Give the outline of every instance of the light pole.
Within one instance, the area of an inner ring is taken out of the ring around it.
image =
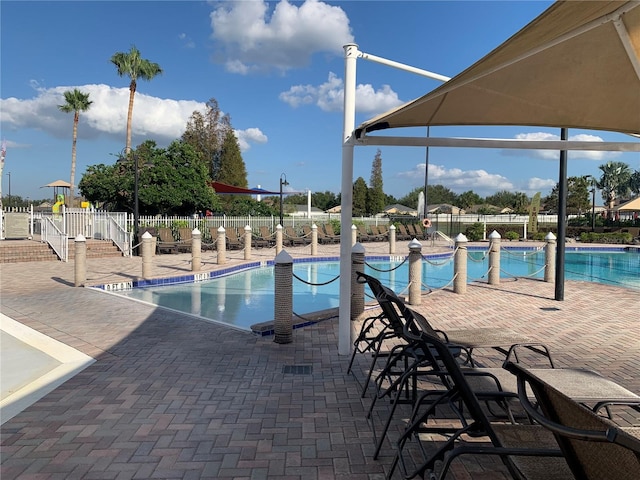
[[[130,152],[133,156],[134,160],[134,227],[134,245],[136,245],[134,252],[136,256],[138,253],[138,247],[137,247],[139,240],[138,236],[139,222],[139,178],[138,161],[138,157],[135,152]]]
[[[8,200],[10,205],[12,204],[11,193],[11,172],[7,172],[8,180]]]
[[[283,186],[285,186],[289,185],[285,173],[282,173],[280,177],[280,188],[279,193],[280,191],[280,225],[283,226]]]
[[[590,178],[591,182],[591,187],[590,193],[592,193],[592,209],[591,224],[592,232],[595,232],[595,204],[596,182],[596,178],[591,175],[586,175],[585,178]]]
[[[138,242],[139,214],[139,180],[138,161],[138,157],[135,152],[125,147],[119,154],[119,162],[125,159],[133,158],[134,168],[134,200],[133,213],[134,217],[133,222],[133,230],[132,234],[134,250],[132,254],[137,255],[138,250],[137,246]]]

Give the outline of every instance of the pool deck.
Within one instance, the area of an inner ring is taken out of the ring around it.
[[[329,320],[293,331],[293,344],[275,344],[272,337],[262,337],[86,288],[74,288],[74,262],[41,262],[0,265],[0,307],[3,329],[12,319],[28,332],[23,339],[28,344],[37,336],[42,351],[50,352],[53,368],[69,363],[68,372],[50,390],[37,388],[19,401],[26,403],[2,422],[1,479],[175,479],[206,478],[231,479],[383,479],[394,453],[388,442],[378,460],[371,459],[374,448],[371,431],[365,417],[371,399],[360,399],[360,380],[368,359],[359,357],[355,376],[346,373],[349,357],[337,355],[337,320]],[[520,278],[492,286],[482,283],[469,284],[466,295],[459,295],[446,288],[424,295],[419,309],[438,329],[503,326],[548,344],[559,366],[590,367],[640,395],[640,295],[638,291],[584,282],[566,281],[563,301],[554,300],[554,284]],[[87,260],[87,285],[136,280],[142,273],[140,257]],[[509,478],[498,459],[469,457],[454,462],[449,478],[483,480]],[[153,277],[167,277],[191,273],[190,254],[154,256]],[[204,252],[202,272],[219,269],[215,252]],[[366,243],[367,255],[388,254],[387,243]],[[13,359],[14,368],[27,371],[28,361],[6,358],[3,343],[2,372]],[[272,260],[276,252],[272,249],[256,249],[251,260]],[[243,263],[243,252],[227,252],[227,267]],[[479,352],[484,365],[499,365],[501,360],[488,352]],[[310,255],[310,247],[286,248],[294,258]],[[338,246],[321,246],[319,256],[338,256]],[[640,413],[617,418],[626,424],[640,425]],[[313,369],[307,374],[283,372],[288,367],[307,366]],[[65,357],[59,353],[70,346],[78,354]],[[407,254],[406,242],[399,242],[397,255]],[[402,430],[400,422],[391,433],[392,439]],[[274,313],[265,311],[263,320],[269,320]],[[423,254],[441,249],[424,247]]]

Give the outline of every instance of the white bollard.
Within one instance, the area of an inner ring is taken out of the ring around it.
[[[200,271],[201,267],[201,232],[196,227],[192,232],[191,250],[192,256],[192,271]]]
[[[408,245],[410,250],[409,257],[409,294],[408,303],[412,305],[421,305],[422,267],[422,251],[421,253],[422,245],[415,237]]]
[[[390,225],[389,230],[389,254],[393,255],[394,254],[396,253],[396,228],[394,225]]]
[[[357,227],[354,225],[351,226],[352,242],[352,246],[356,244],[357,242]]]
[[[291,343],[293,340],[293,327],[292,323],[293,309],[293,259],[284,249],[275,257],[274,308],[274,331],[275,335],[274,342],[282,344]]]
[[[556,237],[553,233],[549,232],[545,237],[546,244],[545,249],[545,264],[544,281],[549,283],[555,281],[555,271],[556,259]]]
[[[154,239],[152,235],[147,231],[141,236],[142,273],[142,277],[145,279],[148,279],[152,277],[153,258],[153,247]]]
[[[217,231],[218,232],[217,241],[217,264],[226,264],[226,232],[223,226],[220,226]]]
[[[467,260],[468,248],[467,250],[468,239],[464,234],[460,233],[455,238],[455,244],[456,252],[454,258],[454,275],[455,277],[453,282],[454,288],[454,293],[462,294],[466,293],[467,285]]]
[[[283,247],[283,229],[282,225],[278,224],[276,227],[276,256],[282,251]]]
[[[84,286],[86,282],[86,260],[87,250],[86,239],[81,233],[75,237],[74,245],[75,249],[74,262],[74,286],[78,287],[80,286]]]
[[[244,260],[250,260],[252,256],[252,228],[247,224],[244,228]]]
[[[358,282],[357,272],[361,272],[364,273],[365,253],[365,248],[361,243],[357,243],[353,246],[351,255],[352,265],[351,292],[351,312],[350,317],[352,321],[357,320],[358,316],[363,313],[365,301],[364,298],[365,284]]]
[[[317,255],[318,245],[318,228],[317,226],[314,222],[311,227],[311,253],[312,257]]]
[[[488,283],[492,285],[498,285],[500,282],[500,270],[501,236],[495,229],[489,236],[490,243],[489,254],[489,266]]]

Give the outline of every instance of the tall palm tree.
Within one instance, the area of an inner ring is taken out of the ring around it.
[[[66,113],[74,112],[72,148],[72,156],[70,178],[70,202],[74,202],[74,184],[76,164],[76,154],[77,132],[80,112],[84,112],[88,110],[93,102],[89,100],[89,93],[84,93],[77,89],[64,92],[65,104],[57,106],[60,110]]]
[[[149,81],[163,72],[159,64],[151,62],[148,60],[141,58],[139,50],[133,45],[129,52],[117,52],[111,57],[110,61],[116,66],[118,75],[122,77],[126,75],[130,78],[130,83],[129,87],[130,93],[127,119],[126,140],[126,153],[131,150],[132,117],[135,93],[137,88],[137,80],[140,79]]]
[[[632,172],[627,164],[622,162],[609,162],[598,167],[603,172],[600,179],[597,183],[597,187],[602,190],[602,197],[607,203],[608,215],[610,219],[615,205],[616,198],[620,197],[624,197],[629,194],[629,186]]]

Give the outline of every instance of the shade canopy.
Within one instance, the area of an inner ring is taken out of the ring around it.
[[[281,193],[277,192],[270,191],[260,188],[246,188],[235,186],[230,185],[220,182],[215,182],[215,181],[210,184],[214,189],[217,194],[235,194],[258,195],[278,195]]]
[[[61,188],[71,188],[71,184],[68,182],[61,180],[57,180],[52,182],[41,187],[42,188],[48,187]]]
[[[400,127],[471,125],[563,127],[640,134],[640,1],[559,1],[496,49],[452,79],[424,96],[361,124],[356,130],[356,138],[370,131]]]

